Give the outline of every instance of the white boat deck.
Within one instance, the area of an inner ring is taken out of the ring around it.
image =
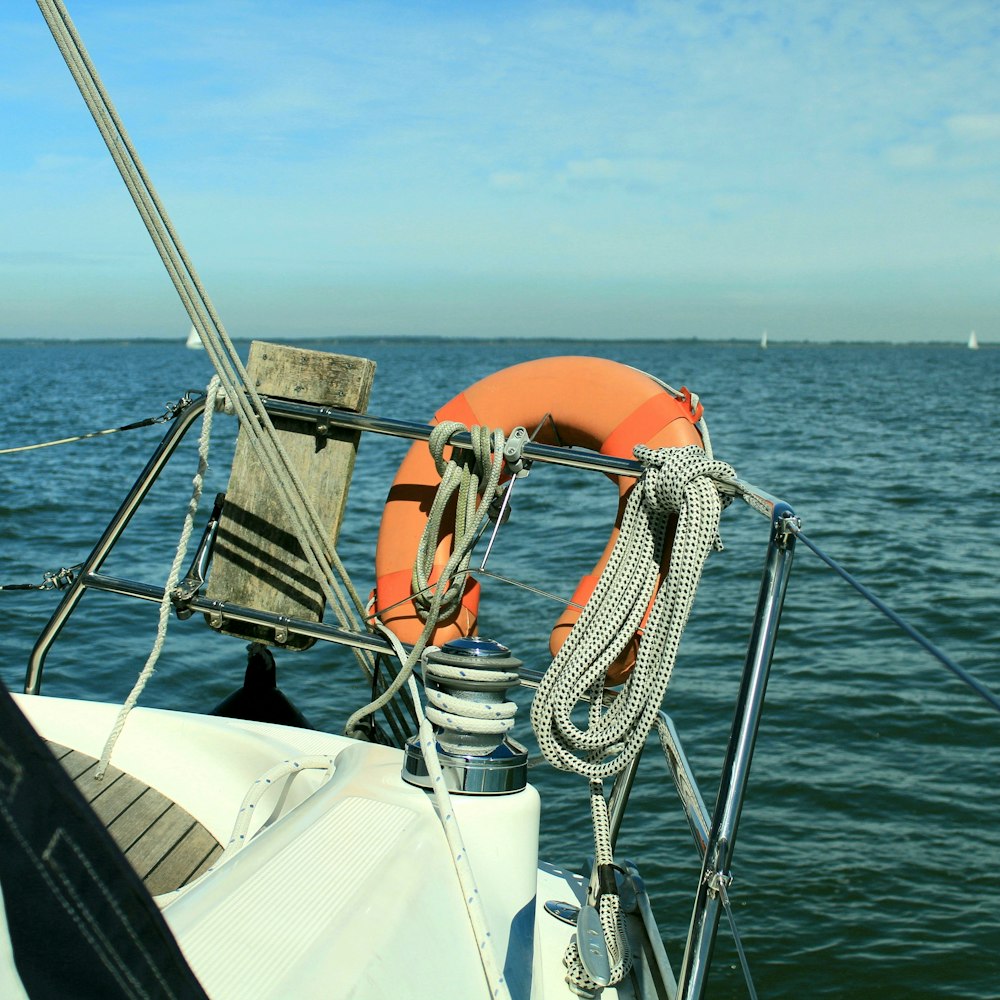
[[[432,796],[400,779],[401,751],[309,730],[139,708],[130,716],[113,758],[118,767],[92,801],[138,871],[143,872],[191,966],[213,1000],[323,996],[468,999],[488,994],[462,891]],[[515,1000],[568,995],[562,955],[575,928],[544,911],[545,901],[580,902],[586,886],[580,876],[537,861],[538,797],[531,785],[520,794],[452,797],[491,930],[492,946]],[[78,783],[97,784],[89,775],[116,714],[116,706],[17,695],[18,703],[43,737],[74,749],[61,758]],[[244,847],[199,878],[229,838],[246,791],[276,762],[317,753],[334,759],[333,772],[298,772],[288,788],[274,787],[260,802]],[[607,1000],[642,995],[633,976],[601,994]],[[157,861],[152,842],[181,844],[190,837],[184,863],[167,849]]]

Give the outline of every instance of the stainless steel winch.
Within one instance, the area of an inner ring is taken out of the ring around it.
[[[426,712],[437,738],[437,754],[449,792],[472,794],[506,794],[524,789],[527,779],[527,750],[509,736],[517,706],[507,698],[507,689],[518,684],[521,661],[511,655],[510,650],[496,640],[477,637],[453,639],[441,647],[429,649],[422,659],[424,687],[428,702]],[[406,743],[402,777],[409,783],[423,787],[432,787],[418,736]]]

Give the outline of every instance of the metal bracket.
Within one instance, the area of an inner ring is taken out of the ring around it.
[[[787,549],[792,539],[801,529],[801,519],[786,509],[775,512],[774,527],[776,544],[782,549]]]
[[[715,870],[710,870],[705,873],[704,880],[710,891],[715,893],[724,895],[727,891],[733,880],[733,876],[731,872],[726,872]]]
[[[188,620],[193,614],[193,610],[188,605],[191,600],[198,595],[206,580],[225,499],[225,493],[217,493],[212,512],[187,573],[171,594],[171,600],[175,607],[175,612],[179,620]]]
[[[507,468],[515,477],[520,478],[527,475],[531,464],[530,460],[526,460],[523,453],[526,445],[530,444],[530,438],[525,427],[519,426],[514,428],[507,438],[503,451],[503,457]]]

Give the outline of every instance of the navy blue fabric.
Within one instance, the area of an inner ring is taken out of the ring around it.
[[[0,682],[0,882],[18,974],[31,1000],[116,1000],[120,998],[175,998],[179,1000],[207,1000],[207,996],[187,964],[162,915],[143,884],[100,821]]]

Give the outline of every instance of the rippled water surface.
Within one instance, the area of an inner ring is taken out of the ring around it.
[[[1000,997],[1000,786],[1000,717],[798,546],[735,856],[732,897],[759,995],[765,997],[990,998]],[[1000,691],[997,631],[1000,480],[1000,350],[906,346],[740,346],[697,343],[342,341],[305,345],[371,357],[378,363],[372,412],[423,420],[460,389],[497,368],[542,355],[591,354],[614,358],[696,391],[704,401],[715,451],[746,479],[791,501],[809,535],[969,671]],[[6,389],[0,420],[0,448],[60,438],[153,416],[189,388],[203,389],[211,373],[205,356],[173,343],[0,344]],[[163,432],[157,427],[0,458],[0,584],[37,582],[43,571],[82,561]],[[766,522],[736,504],[723,515],[724,552],[711,556],[667,699],[709,807],[714,800],[766,544]],[[614,512],[614,488],[601,478],[536,466],[491,559],[494,570],[566,596],[600,553]],[[88,593],[48,659],[45,692],[122,700],[149,651],[157,613],[151,605]],[[645,875],[675,965],[688,923],[699,862],[664,769],[650,744],[620,843]],[[164,656],[142,702],[197,710],[210,708],[241,683],[244,644],[212,634],[197,617],[171,625]],[[195,460],[193,433],[104,568],[111,573],[162,584],[173,556]],[[337,729],[366,694],[349,655],[317,648],[279,658],[280,684],[315,725]],[[370,590],[377,518],[403,443],[368,437],[359,456],[341,552],[364,595]],[[542,666],[556,605],[487,581],[480,624],[532,665]],[[531,772],[545,799],[543,853],[555,862],[577,865],[590,850],[587,800],[581,781],[538,767]],[[56,593],[0,592],[5,627],[0,676],[18,689],[34,639],[58,601]],[[713,999],[746,996],[730,936],[722,927],[710,989]],[[233,429],[220,417],[207,495],[225,488]],[[528,740],[526,712],[518,734]]]

